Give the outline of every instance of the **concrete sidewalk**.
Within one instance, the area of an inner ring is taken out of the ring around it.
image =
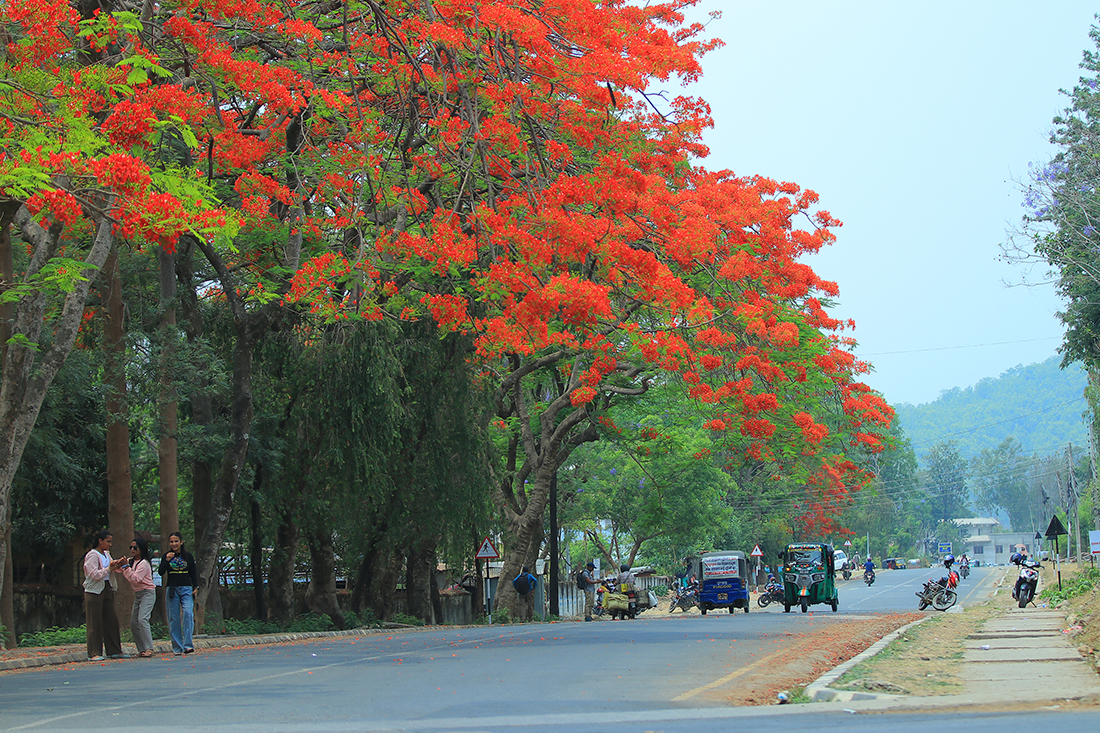
[[[877,709],[1020,703],[1100,697],[1100,675],[1093,671],[1078,651],[1070,636],[1062,631],[1068,625],[1063,611],[1030,607],[1026,609],[1009,609],[985,622],[964,640],[964,663],[961,676],[966,685],[962,694],[924,697],[831,689],[831,685],[848,669],[879,652],[902,633],[924,619],[897,630],[864,652],[841,665],[807,686],[805,693],[816,702],[844,702],[851,709]]]
[[[333,631],[285,633],[245,636],[214,636],[210,637],[196,636],[193,643],[197,652],[220,648],[264,645],[311,639],[353,636],[358,637],[376,634],[392,633],[396,630],[425,628],[387,622],[382,628],[365,628]],[[47,648],[0,650],[0,672],[12,670],[73,663],[85,663],[89,661],[85,644]],[[158,639],[154,644],[154,650],[158,656],[172,656],[171,641]],[[127,660],[106,660],[97,664],[120,662],[140,661],[132,644],[124,643],[123,650],[133,656]]]

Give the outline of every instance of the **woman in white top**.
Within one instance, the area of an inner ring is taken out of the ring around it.
[[[130,628],[140,657],[146,658],[153,656],[153,642],[151,634],[150,619],[156,596],[148,545],[144,539],[136,536],[130,544],[130,559],[121,568],[121,572],[130,584],[134,592],[134,598],[130,621]]]
[[[86,619],[87,653],[90,661],[102,661],[104,650],[111,659],[127,657],[122,652],[118,619],[115,610],[115,592],[117,588],[117,580],[114,576],[125,559],[113,560],[109,553],[113,537],[109,531],[101,530],[93,535],[91,546],[84,559],[84,599]]]

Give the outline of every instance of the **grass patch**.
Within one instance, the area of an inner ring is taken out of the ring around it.
[[[1087,568],[1077,572],[1068,579],[1064,578],[1060,590],[1057,583],[1047,585],[1039,594],[1039,599],[1046,601],[1049,605],[1053,606],[1063,601],[1078,597],[1094,590],[1100,583],[1100,568]]]
[[[962,692],[964,685],[959,673],[962,669],[966,638],[999,610],[990,604],[981,604],[968,607],[959,614],[940,614],[904,632],[873,657],[856,665],[841,676],[833,688],[860,691],[889,691],[899,687],[906,695],[933,696]]]

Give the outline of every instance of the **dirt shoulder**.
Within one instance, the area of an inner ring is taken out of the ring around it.
[[[832,617],[827,614],[817,614],[811,623],[807,623],[800,634],[789,634],[789,643],[766,659],[763,664],[723,685],[700,694],[698,698],[733,705],[770,705],[775,703],[779,692],[798,690],[833,668],[863,651],[896,629],[922,617],[919,613],[899,613],[856,617]]]

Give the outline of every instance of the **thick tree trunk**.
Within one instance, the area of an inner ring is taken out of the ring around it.
[[[297,554],[300,534],[298,525],[290,512],[285,512],[280,515],[280,521],[276,530],[275,545],[269,570],[268,597],[269,612],[272,620],[281,624],[287,624],[295,617],[294,586],[295,560]]]
[[[393,606],[392,602],[401,568],[403,558],[395,552],[386,538],[382,537],[374,542],[366,551],[360,567],[352,600],[352,609],[359,612],[368,607],[378,619],[389,619]]]
[[[338,628],[345,628],[345,622],[337,601],[334,546],[331,532],[316,530],[309,533],[308,542],[311,560],[311,575],[306,594],[306,606],[311,613],[327,614]]]
[[[118,247],[113,249],[105,262],[101,284],[103,291],[102,299],[107,305],[104,331],[106,400],[106,452],[108,495],[108,525],[115,538],[115,555],[128,556],[126,549],[134,536],[130,450],[125,362],[126,346],[125,308],[118,262]],[[129,621],[134,594],[130,584],[124,580],[119,582],[115,598],[115,606],[120,628],[125,628]]]
[[[159,531],[163,543],[171,531],[179,530],[178,497],[178,447],[177,442],[178,420],[178,404],[174,381],[176,351],[176,301],[175,256],[162,248],[158,252],[161,314],[160,332],[161,350],[158,403],[160,412],[158,438],[158,478],[160,513]]]
[[[415,545],[409,549],[406,558],[406,609],[409,614],[421,619],[429,624],[434,623],[432,609],[429,581],[434,579],[434,549],[430,550],[423,545]]]
[[[0,506],[6,508],[6,518],[2,523],[4,530],[0,535],[0,554],[4,559],[0,569],[0,626],[5,627],[6,633],[1,641],[6,648],[12,649],[18,646],[14,618],[13,559],[11,554],[12,514],[12,503]],[[12,201],[0,205],[0,292],[6,291],[14,282],[14,267],[11,237],[11,224],[18,207]],[[4,363],[7,350],[7,343],[11,336],[12,303],[0,303],[0,366]]]
[[[15,304],[11,325],[12,335],[24,337],[25,343],[9,344],[3,360],[0,393],[0,538],[8,532],[12,483],[47,391],[74,345],[80,326],[90,286],[109,253],[112,245],[112,223],[105,219],[97,223],[95,236],[84,261],[83,278],[64,297],[58,314],[53,318],[51,338],[47,339],[49,346],[41,353],[38,345],[47,320],[46,296],[40,292],[30,292]],[[24,206],[15,215],[15,221],[21,228],[25,239],[33,249],[27,276],[34,277],[57,251],[61,229],[57,225],[46,231],[34,222]],[[8,547],[0,541],[0,566],[7,562]]]

